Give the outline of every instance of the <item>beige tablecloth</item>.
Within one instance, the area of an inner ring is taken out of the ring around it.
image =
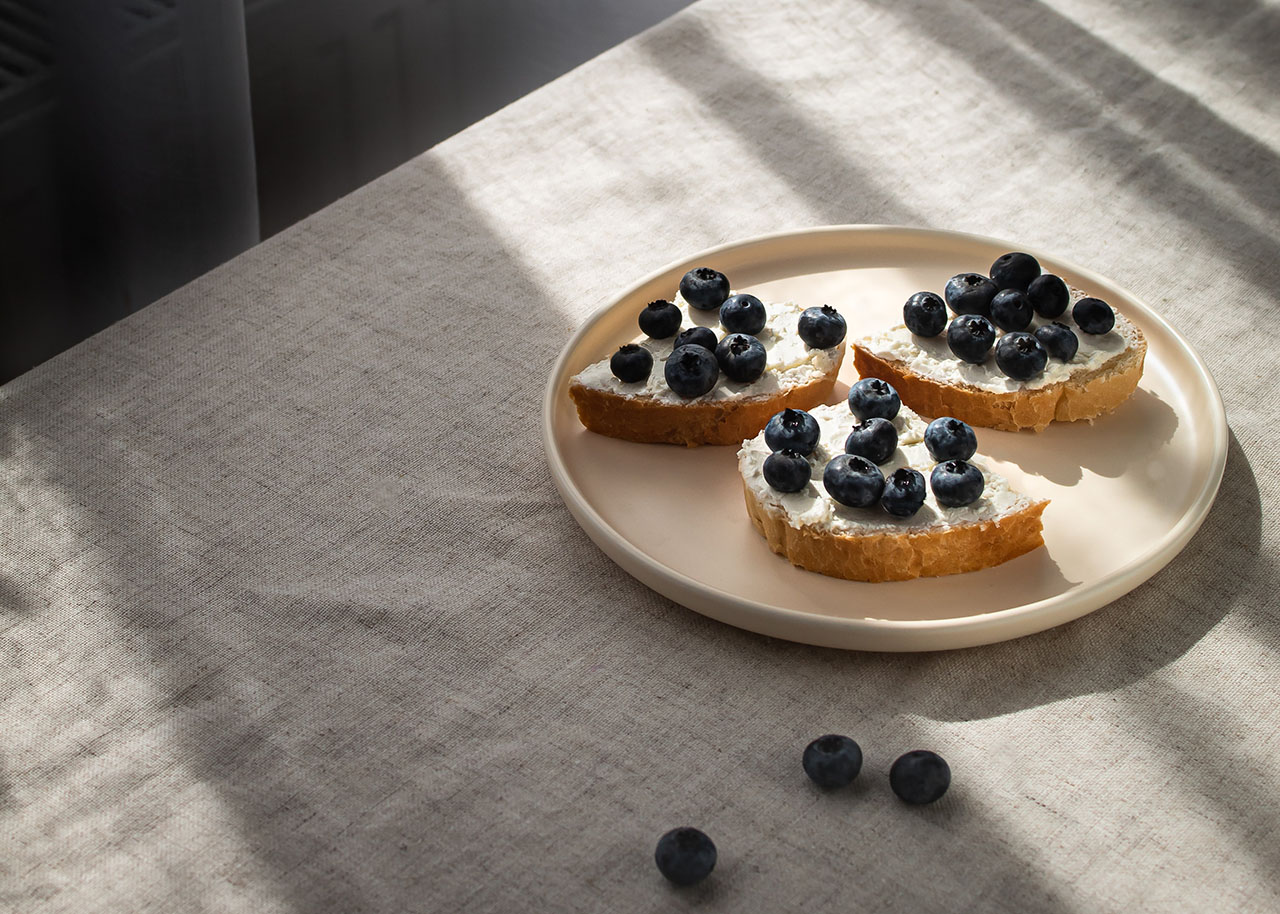
[[[3,389],[0,481],[3,725],[0,729],[0,908],[65,912],[654,911],[1269,911],[1280,907],[1277,625],[1276,265],[1280,260],[1280,10],[1252,2],[706,0],[519,102]],[[584,317],[637,277],[716,242],[829,222],[925,225],[1016,239],[1109,275],[1160,311],[1208,361],[1226,401],[1233,437],[1218,503],[1186,550],[1152,580],[1105,609],[1050,632],[991,647],[924,655],[861,655],[770,640],[702,618],[646,589],[613,565],[574,524],[551,484],[539,437],[539,404],[549,365]],[[721,849],[716,873],[692,891],[671,889],[652,865],[657,836],[686,822],[706,829]],[[805,742],[830,730],[855,736],[868,758],[855,789],[827,797],[809,786],[798,763]],[[886,788],[892,758],[918,745],[938,750],[953,766],[953,789],[934,807],[906,808]]]

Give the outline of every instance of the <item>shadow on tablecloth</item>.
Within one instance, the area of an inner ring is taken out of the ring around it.
[[[1261,554],[1261,500],[1252,469],[1236,438],[1231,433],[1223,481],[1214,504],[1201,527],[1179,556],[1149,581],[1121,599],[1082,618],[1050,630],[1004,643],[955,651],[912,655],[910,670],[895,687],[896,696],[908,709],[932,720],[959,721],[1000,716],[1078,696],[1111,691],[1150,676],[1177,660],[1221,622],[1238,594],[1256,588],[1268,572],[1274,572],[1274,560]],[[1178,600],[1175,594],[1211,594],[1212,600]],[[1268,618],[1235,620],[1238,625],[1273,625]],[[877,655],[876,663],[893,665],[893,655]]]
[[[449,746],[421,730],[451,726],[452,705],[425,693],[431,675],[479,681],[493,661],[484,637],[446,616],[493,599],[515,541],[531,530],[570,526],[548,474],[537,425],[547,369],[572,330],[570,320],[429,154],[389,177],[398,187],[384,196],[365,191],[346,201],[346,219],[301,224],[240,257],[230,278],[216,272],[185,289],[182,309],[162,301],[116,327],[13,383],[0,437],[34,522],[20,529],[22,588],[0,581],[7,622],[21,624],[38,615],[22,591],[56,594],[24,633],[11,673],[39,687],[40,766],[20,771],[17,791],[0,772],[0,810],[19,794],[23,812],[80,836],[51,848],[30,844],[33,895],[81,911],[97,906],[56,881],[59,867],[107,867],[120,856],[142,866],[148,899],[188,907],[221,892],[245,892],[272,910],[403,910],[438,865],[472,857],[419,804],[438,802],[431,784],[416,789],[412,779],[446,769]],[[173,865],[147,848],[200,848]],[[48,789],[66,798],[32,806],[29,798]],[[109,784],[95,789],[81,774],[88,765]],[[494,320],[515,322],[516,331],[488,332]],[[80,824],[100,817],[112,827],[102,833]]]
[[[1280,154],[1213,111],[1196,97],[1152,71],[1084,27],[1040,1],[1012,7],[1000,0],[969,0],[948,4],[880,0],[877,5],[929,40],[963,56],[993,91],[1008,95],[1043,124],[1046,132],[1066,132],[1088,152],[1179,222],[1195,224],[1202,239],[1259,288],[1272,288],[1280,244],[1274,236],[1240,215],[1251,205],[1263,219],[1280,210],[1280,181],[1257,181],[1257,175],[1280,173]],[[1214,56],[1231,68],[1238,51],[1254,63],[1246,78],[1255,92],[1260,82],[1278,89],[1280,69],[1274,66],[1274,39],[1280,31],[1280,11],[1248,0],[1217,3],[1146,3],[1139,12],[1145,27],[1177,32],[1191,29],[1216,38],[1230,31],[1229,45]],[[1190,169],[1176,167],[1182,155],[1194,162]],[[1165,155],[1169,145],[1176,146],[1180,156]]]

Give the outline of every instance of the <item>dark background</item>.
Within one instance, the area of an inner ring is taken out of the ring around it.
[[[38,0],[0,0],[0,381],[10,379],[604,50],[688,4],[688,0]]]

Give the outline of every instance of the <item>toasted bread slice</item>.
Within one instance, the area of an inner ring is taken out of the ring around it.
[[[902,324],[854,342],[854,364],[861,375],[883,378],[895,387],[904,402],[926,417],[953,416],[976,426],[1012,431],[1027,429],[1041,431],[1054,421],[1092,420],[1112,411],[1132,395],[1142,376],[1147,345],[1140,328],[1117,311],[1113,330],[1097,336],[1082,333],[1070,318],[1070,311],[1055,319],[1070,327],[1080,340],[1080,350],[1072,361],[1064,364],[1051,357],[1046,373],[1029,381],[1015,381],[1002,374],[991,355],[981,366],[962,362],[949,351],[944,333],[928,340],[914,335]],[[1086,295],[1078,289],[1071,289],[1072,304]],[[1050,321],[1036,316],[1030,330]]]
[[[808,570],[857,581],[882,582],[973,571],[999,564],[1043,545],[1041,515],[1048,503],[1019,494],[978,458],[969,461],[984,474],[983,496],[967,507],[943,507],[929,490],[923,506],[912,517],[894,517],[879,506],[852,509],[833,500],[823,486],[822,471],[831,459],[844,452],[844,440],[856,421],[845,405],[819,406],[809,412],[818,420],[822,436],[809,460],[812,471],[809,484],[799,493],[775,491],[764,478],[762,465],[771,452],[763,433],[743,443],[738,455],[748,514],[773,551]],[[905,405],[893,421],[900,437],[897,452],[880,468],[887,477],[899,467],[910,466],[929,478],[934,462],[923,442],[926,423]]]
[[[647,380],[627,383],[613,376],[608,358],[593,364],[570,379],[569,391],[584,427],[600,434],[635,442],[689,445],[737,445],[760,430],[773,414],[785,408],[807,409],[825,401],[832,392],[844,354],[844,340],[827,350],[808,347],[798,336],[797,323],[804,308],[794,303],[766,303],[766,326],[756,336],[766,350],[765,374],[750,383],[733,382],[722,374],[712,389],[699,397],[683,398],[671,391],[664,379],[664,365],[673,350],[673,338],[655,339],[641,335],[633,341],[650,351],[654,363]],[[705,326],[724,336],[717,312],[692,309],[678,294],[674,301],[682,316],[682,327]]]

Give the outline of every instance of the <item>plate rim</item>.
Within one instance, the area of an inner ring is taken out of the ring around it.
[[[995,237],[936,228],[885,224],[840,224],[784,230],[728,241],[672,261],[609,296],[607,302],[591,312],[565,342],[551,369],[544,390],[541,421],[544,450],[555,486],[576,522],[610,559],[650,588],[692,610],[730,625],[788,640],[843,649],[905,651],[963,648],[1033,634],[1096,611],[1151,578],[1180,553],[1207,517],[1222,482],[1229,446],[1229,428],[1222,394],[1203,358],[1165,318],[1120,284],[1062,257]],[[600,516],[573,482],[555,441],[554,416],[558,395],[566,380],[567,364],[579,341],[624,299],[691,262],[709,260],[728,251],[805,236],[833,234],[874,235],[889,233],[938,238],[1027,252],[1105,287],[1110,287],[1140,306],[1144,317],[1173,339],[1190,361],[1197,379],[1211,396],[1212,462],[1201,488],[1176,524],[1150,549],[1094,583],[1030,603],[991,612],[942,619],[902,620],[832,616],[763,603],[700,582],[659,562],[629,542]],[[821,640],[777,633],[777,625],[800,621]],[[749,616],[746,620],[726,618],[708,599],[727,600]],[[1016,620],[1046,623],[1013,634],[1001,635]],[[895,647],[895,637],[910,634],[918,644]],[[939,637],[921,638],[926,632]]]

